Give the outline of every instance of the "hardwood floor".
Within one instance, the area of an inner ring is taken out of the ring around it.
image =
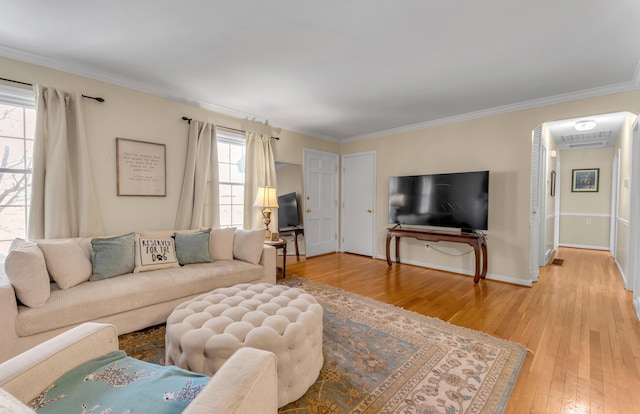
[[[321,282],[452,323],[522,344],[529,350],[507,407],[506,413],[640,413],[640,324],[633,309],[631,293],[626,291],[616,267],[608,252],[577,249],[560,248],[555,257],[564,260],[563,266],[550,265],[541,269],[539,281],[530,288],[486,279],[475,286],[471,277],[403,264],[388,267],[385,261],[342,253],[332,254],[306,259],[287,258],[287,275],[294,275]]]

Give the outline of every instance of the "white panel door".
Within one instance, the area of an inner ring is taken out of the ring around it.
[[[376,176],[376,155],[374,151],[344,155],[342,161],[342,251],[374,257],[375,234]]]
[[[532,131],[532,152],[531,175],[530,236],[530,272],[531,280],[535,282],[538,280],[540,261],[540,243],[541,237],[540,232],[542,219],[545,215],[541,213],[540,193],[541,182],[540,177],[541,158],[540,155],[542,144],[542,126],[539,126]]]
[[[304,154],[304,167],[305,175],[304,218],[306,253],[308,257],[337,251],[338,242],[337,227],[337,209],[338,205],[337,188],[337,178],[338,158],[337,154],[305,149]]]

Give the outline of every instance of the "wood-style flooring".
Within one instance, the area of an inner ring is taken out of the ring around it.
[[[626,291],[618,271],[608,252],[565,248],[560,248],[555,257],[564,260],[561,266],[551,265],[541,269],[539,280],[531,288],[485,279],[475,286],[471,277],[404,264],[388,267],[385,261],[350,254],[338,253],[305,259],[288,256],[287,275],[294,275],[321,282],[461,326],[480,331],[521,344],[529,350],[508,404],[506,413],[640,413],[640,324],[634,312],[631,293]]]

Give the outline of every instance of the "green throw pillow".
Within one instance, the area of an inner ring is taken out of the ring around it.
[[[209,250],[209,241],[211,229],[207,229],[193,233],[174,233],[175,243],[176,255],[180,264],[183,265],[187,264],[213,262]]]
[[[115,237],[103,238],[94,238],[91,243],[91,259],[93,267],[93,272],[89,280],[95,281],[133,272],[135,263],[134,256],[134,233],[124,235]]]

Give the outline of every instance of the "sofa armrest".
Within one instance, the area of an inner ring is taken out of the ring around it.
[[[116,327],[110,324],[90,323],[84,323],[34,347],[0,364],[0,387],[8,392],[24,403],[28,403],[61,376],[70,370],[85,362],[119,349]]]
[[[182,413],[187,414],[199,414],[203,413],[232,414],[277,413],[278,403],[276,360],[275,354],[254,348],[245,347],[238,350],[228,359],[214,375],[207,385]]]
[[[276,284],[276,249],[272,246],[265,244],[263,247],[263,252],[259,264],[264,267],[264,274],[263,281],[267,283]]]
[[[10,281],[6,275],[2,274],[0,278],[0,361],[6,360],[17,352],[14,345],[17,341],[16,321],[18,314],[18,306],[15,291]]]

